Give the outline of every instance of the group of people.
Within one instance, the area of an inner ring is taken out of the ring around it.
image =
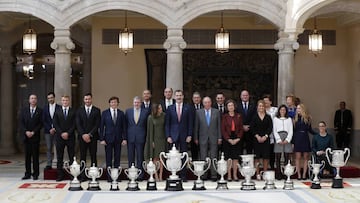
[[[192,96],[192,103],[184,104],[184,94],[182,90],[173,91],[170,87],[164,89],[164,98],[158,103],[151,102],[151,90],[144,90],[142,98],[137,96],[133,98],[133,106],[123,111],[119,109],[119,97],[109,97],[109,108],[102,112],[92,104],[92,97],[90,93],[84,95],[83,101],[84,105],[76,110],[70,107],[70,98],[66,96],[61,96],[61,105],[55,104],[55,94],[51,92],[47,94],[48,104],[42,109],[37,106],[37,97],[33,93],[29,97],[29,106],[24,107],[21,112],[21,133],[24,139],[26,170],[24,179],[38,179],[39,173],[39,153],[40,131],[43,126],[47,148],[47,164],[46,169],[50,169],[52,161],[52,147],[55,142],[57,159],[57,182],[64,179],[63,165],[65,145],[71,163],[75,153],[76,131],[80,152],[80,159],[86,162],[87,150],[90,154],[91,164],[97,166],[97,146],[98,140],[105,148],[106,167],[120,167],[121,147],[127,144],[128,160],[128,166],[134,165],[143,170],[142,161],[151,159],[155,162],[159,161],[160,152],[166,151],[174,145],[181,152],[191,151],[191,160],[203,160],[207,157],[218,158],[220,152],[224,152],[225,159],[232,159],[232,164],[228,169],[228,180],[238,181],[238,165],[241,153],[255,154],[255,160],[257,179],[261,178],[259,171],[260,160],[265,171],[270,167],[276,171],[277,178],[281,178],[280,168],[282,155],[286,162],[294,155],[299,179],[306,179],[307,169],[307,162],[312,153],[318,160],[324,160],[325,149],[333,146],[332,136],[326,132],[326,125],[324,121],[319,122],[319,133],[314,132],[311,125],[311,118],[308,113],[305,106],[292,95],[287,96],[286,103],[281,105],[277,108],[272,106],[271,95],[265,95],[255,104],[251,102],[248,90],[241,91],[239,103],[231,99],[225,101],[225,96],[222,92],[217,93],[214,104],[209,96],[202,98],[199,92],[194,92]],[[342,111],[335,116],[335,128],[340,133],[349,132],[351,125],[345,124],[349,110],[345,110],[345,102]],[[217,177],[216,171],[212,168],[209,175],[203,176],[215,181]],[[154,178],[161,181],[163,177],[163,168],[160,163],[160,169]],[[180,172],[181,179],[186,180],[186,168]],[[308,133],[315,134],[311,145]],[[343,135],[336,136],[341,136],[345,145],[349,141]],[[80,174],[80,180],[86,180],[85,174]],[[327,164],[326,170],[331,173],[331,167]],[[137,178],[142,181],[144,172]],[[31,158],[33,163],[33,172],[31,172]]]

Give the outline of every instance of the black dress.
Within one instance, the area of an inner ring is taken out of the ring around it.
[[[225,159],[229,159],[230,158],[234,160],[235,159],[239,160],[240,159],[241,151],[241,146],[239,141],[236,145],[232,145],[227,141],[226,141],[223,143],[224,147],[223,147]],[[238,138],[235,133],[235,131],[232,131],[230,135],[230,139],[236,139]]]
[[[257,159],[261,158],[265,159],[269,159],[270,157],[270,140],[268,137],[265,142],[261,143],[259,143],[255,137],[256,133],[257,134],[261,137],[268,135],[268,136],[271,134],[273,125],[272,120],[270,116],[266,114],[265,115],[263,119],[260,118],[258,114],[255,114],[252,121],[251,125],[251,130],[253,137],[252,135],[254,142],[254,148],[255,156]]]

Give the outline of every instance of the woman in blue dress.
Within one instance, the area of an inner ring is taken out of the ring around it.
[[[311,151],[309,135],[308,133],[315,134],[317,134],[312,130],[311,123],[311,118],[306,109],[305,105],[303,104],[299,104],[296,110],[296,114],[294,120],[294,132],[292,140],[293,146],[294,144],[295,161],[297,170],[298,180],[302,179],[306,181],[306,176],[307,172],[309,156]],[[302,156],[303,157],[302,168],[303,168],[302,173],[302,177],[301,174],[300,166]]]

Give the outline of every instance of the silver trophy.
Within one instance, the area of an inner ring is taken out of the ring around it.
[[[117,180],[120,174],[121,174],[122,168],[120,166],[117,168],[111,168],[110,165],[107,169],[108,173],[110,176],[112,180],[110,189],[111,191],[115,191],[119,190],[118,184]]]
[[[326,151],[326,156],[328,161],[331,166],[336,168],[336,175],[334,179],[333,178],[332,188],[343,188],[343,181],[341,177],[340,176],[340,167],[341,167],[345,166],[350,156],[350,149],[348,148],[343,149],[345,150],[331,150],[331,148],[327,148]],[[330,162],[329,154],[333,155],[332,156],[332,161]],[[344,159],[344,155],[347,154],[346,157],[345,162]]]
[[[224,154],[222,151],[221,155],[221,159],[218,161],[215,159],[213,159],[213,165],[218,174],[220,175],[220,179],[217,183],[217,188],[215,189],[224,190],[222,189],[226,190],[228,189],[227,185],[227,181],[224,179],[224,175],[226,174],[229,167],[231,167],[232,163],[232,161],[231,159],[225,160]]]
[[[206,159],[206,161],[192,161],[191,160],[189,169],[198,177],[196,181],[195,179],[194,185],[192,189],[193,190],[206,190],[205,185],[204,187],[204,182],[205,181],[201,180],[201,176],[210,168],[211,164],[211,160],[208,156]],[[194,169],[192,169],[191,165],[192,165]]]
[[[71,174],[74,177],[72,181],[70,181],[70,185],[69,190],[72,191],[76,191],[83,190],[80,182],[77,178],[84,170],[85,168],[85,161],[82,160],[80,163],[82,164],[80,165],[76,162],[76,158],[75,156],[73,162],[69,167],[69,162],[67,161],[64,162],[64,166],[63,167],[67,173]],[[81,171],[81,167],[83,168]]]
[[[156,183],[156,182],[153,176],[158,170],[160,167],[160,163],[158,162],[154,163],[152,160],[152,158],[150,158],[149,162],[146,164],[145,160],[143,163],[143,167],[144,169],[149,175],[150,176],[147,182],[147,190],[157,190]]]
[[[242,182],[242,185],[241,190],[255,190],[255,182],[251,180],[251,178],[255,173],[256,169],[254,166],[254,154],[249,154],[247,155],[240,155],[242,159],[242,165],[238,164],[239,170],[241,174],[241,175],[245,177],[245,181]]]
[[[267,171],[262,171],[261,174],[264,181],[265,179],[265,186],[262,188],[265,190],[272,189],[276,189],[275,182],[275,171],[269,170]]]
[[[128,188],[127,186],[126,190],[131,191],[136,191],[141,189],[138,186],[138,182],[136,180],[142,172],[142,170],[135,167],[133,162],[130,168],[124,170],[124,172],[130,180],[128,183]]]
[[[93,166],[85,169],[85,175],[89,178],[91,178],[91,180],[88,185],[88,189],[86,190],[94,191],[101,190],[100,186],[99,188],[99,183],[96,179],[101,177],[101,176],[103,172],[103,168],[99,168],[95,166],[95,163],[93,163]]]
[[[174,144],[172,148],[168,153],[162,152],[160,154],[160,160],[161,162],[167,170],[171,172],[171,174],[167,180],[166,182],[166,186],[165,190],[170,191],[179,191],[183,190],[182,183],[182,181],[176,173],[181,170],[185,167],[189,159],[188,153],[186,152],[181,153],[176,149],[175,144]],[[166,165],[163,159],[163,156],[166,160]],[[182,165],[182,159],[184,159],[185,157],[185,159]]]
[[[289,160],[287,165],[281,167],[282,173],[287,176],[287,179],[285,180],[283,189],[288,190],[293,190],[294,188],[294,184],[292,180],[289,178],[297,172],[297,170],[294,165],[293,167],[290,163],[290,160]]]
[[[308,161],[308,166],[310,170],[309,172],[311,171],[314,177],[313,176],[311,187],[313,189],[321,189],[320,180],[318,177],[318,175],[325,166],[325,162],[323,160],[320,164],[316,163],[315,162],[314,158],[311,162],[311,160]]]

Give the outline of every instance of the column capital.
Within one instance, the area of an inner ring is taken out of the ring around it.
[[[183,38],[183,29],[181,28],[168,28],[167,33],[167,38],[163,45],[164,48],[167,49],[168,53],[182,53],[182,50],[186,48],[187,45]]]
[[[55,29],[54,34],[54,39],[50,46],[51,46],[51,48],[55,50],[55,53],[71,53],[71,50],[75,48],[75,44],[72,41],[70,37],[70,30],[68,29]]]
[[[299,44],[296,40],[292,40],[288,38],[280,38],[276,43],[274,46],[274,49],[279,50],[279,54],[286,53],[294,53],[294,50],[297,50],[299,48]]]

